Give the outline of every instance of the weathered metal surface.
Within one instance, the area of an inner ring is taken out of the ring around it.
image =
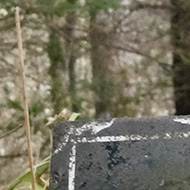
[[[54,129],[54,137],[52,158],[51,165],[51,172],[50,189],[53,190],[140,190],[190,190],[190,116],[184,117],[172,117],[150,118],[139,119],[131,118],[117,118],[106,121],[106,120],[89,122],[80,121],[74,122],[61,122],[57,123]]]

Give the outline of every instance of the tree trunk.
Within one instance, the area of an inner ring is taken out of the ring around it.
[[[75,112],[79,111],[77,104],[75,78],[75,65],[76,59],[74,47],[74,42],[75,38],[73,29],[75,25],[76,20],[76,16],[74,11],[69,11],[67,14],[66,19],[66,23],[63,29],[64,35],[65,33],[64,44],[64,49],[58,37],[55,33],[55,31],[52,31],[50,35],[47,51],[50,59],[51,65],[49,71],[52,81],[51,95],[54,109],[55,113],[59,113],[62,109],[66,107],[70,109]],[[65,73],[65,75],[67,71],[69,80],[69,84],[65,84],[65,81],[61,81],[66,79],[65,78],[63,73]],[[67,91],[69,92],[70,100],[70,102],[66,102],[65,97],[67,93]],[[68,0],[68,3],[75,4],[77,0]],[[63,52],[65,52],[64,56]]]
[[[79,111],[79,107],[77,103],[76,87],[75,72],[76,55],[75,48],[74,49],[75,43],[74,27],[76,24],[76,16],[75,11],[72,11],[68,13],[66,20],[66,25],[64,29],[65,29],[64,31],[66,36],[65,43],[66,54],[66,58],[68,62],[69,78],[69,86],[68,90],[70,94],[71,100],[71,108],[73,112],[77,112]],[[76,3],[76,0],[68,0],[69,3],[74,4]]]
[[[173,4],[174,9],[171,21],[171,37],[173,48],[173,76],[174,94],[174,98],[176,111],[176,115],[185,115],[190,114],[190,52],[190,22],[189,24],[190,16],[190,4],[184,0],[171,0],[172,6]]]
[[[47,46],[47,51],[50,61],[51,64],[49,70],[49,74],[51,77],[51,83],[52,81],[51,88],[51,97],[53,105],[54,111],[57,114],[64,108],[63,103],[63,101],[64,97],[62,92],[64,92],[60,76],[59,77],[59,73],[60,65],[65,63],[64,62],[62,55],[62,50],[61,45],[59,39],[54,32],[55,31],[52,31],[49,38],[49,42]]]
[[[109,37],[107,33],[101,25],[97,22],[96,17],[97,16],[92,13],[91,12],[90,29],[89,33],[91,48],[91,62],[92,66],[93,82],[93,88],[95,96],[95,103],[96,117],[97,117],[107,112],[109,112],[110,102],[111,104],[111,99],[113,96],[113,85],[111,77],[111,72],[108,66],[112,64],[112,60],[110,51],[109,46]]]
[[[69,90],[72,103],[72,111],[74,112],[78,112],[79,110],[77,102],[76,87],[75,72],[75,67],[76,57],[73,55],[71,55],[69,62]]]

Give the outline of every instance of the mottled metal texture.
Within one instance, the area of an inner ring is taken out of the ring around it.
[[[131,118],[116,118],[109,121],[99,121],[87,122],[83,121],[69,122],[58,122],[54,129],[53,150],[51,164],[51,170],[50,189],[53,190],[190,190],[190,117],[174,117],[148,118],[139,119]]]

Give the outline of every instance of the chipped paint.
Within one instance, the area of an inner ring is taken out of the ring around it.
[[[176,122],[179,122],[183,124],[190,124],[190,118],[184,117],[182,118],[178,117],[180,118],[176,118],[172,119]]]
[[[69,130],[65,136],[64,134],[63,142],[62,142],[57,145],[58,148],[52,153],[55,154],[56,154],[60,152],[64,146],[67,146],[65,145],[69,142],[70,136],[70,135],[74,134],[74,130],[75,132],[74,127],[75,126],[70,126]]]
[[[170,133],[165,133],[164,139],[171,139],[172,138],[172,134]]]
[[[52,153],[55,154],[56,154],[60,152],[65,145],[66,147],[66,145],[69,141],[70,135],[74,134],[75,135],[82,135],[82,133],[87,131],[91,131],[91,134],[94,135],[103,130],[104,129],[111,127],[114,122],[115,119],[110,120],[112,121],[106,122],[96,122],[94,121],[86,124],[79,128],[75,128],[72,124],[71,127],[70,126],[69,131],[67,133],[64,137],[64,138],[63,142],[62,142],[58,144],[58,148]]]
[[[78,138],[77,141],[79,143],[86,143],[101,142],[110,142],[125,141],[136,141],[146,139],[147,141],[146,137],[142,137],[141,135],[141,138],[138,134],[137,136],[133,135],[129,136],[128,135],[124,136],[108,136],[96,137],[92,139],[93,138],[88,138],[84,137],[82,138]]]
[[[155,135],[149,138],[152,140],[160,139],[159,138],[158,134],[157,133],[156,135]]]
[[[77,138],[77,142],[80,143],[86,143],[101,142],[111,142],[124,141],[128,141],[130,140],[129,136],[103,136],[101,137],[96,137],[92,139],[93,138],[87,138],[85,137],[81,138]]]
[[[126,141],[133,141],[150,140],[166,139],[179,138],[189,138],[190,136],[190,132],[185,133],[177,132],[173,134],[171,133],[165,133],[164,135],[160,136],[157,134],[153,136],[148,137],[147,135],[145,136],[137,135],[115,136],[106,136],[90,138],[84,137],[78,137],[76,140],[76,142],[81,143],[86,143],[103,142],[109,142]]]
[[[166,133],[160,136],[158,134],[151,136],[150,137],[146,135],[147,136],[135,135],[129,135],[121,136],[123,135],[117,136],[111,136],[93,137],[94,138],[90,137],[91,138],[85,137],[80,137],[76,138],[76,142],[79,143],[85,143],[102,142],[109,142],[126,141],[133,141],[150,140],[157,140],[161,138],[168,140],[174,138],[190,138],[190,131],[188,132],[176,132],[172,134],[173,133]],[[67,135],[65,136],[65,140],[64,142],[59,144],[57,149],[54,152],[54,154],[56,154],[61,151],[64,146],[68,143],[69,139],[69,135]]]
[[[164,186],[165,182],[165,181],[166,180],[162,179],[159,185],[162,186]]]
[[[58,147],[54,152],[53,154],[56,154],[60,152],[65,145],[66,147],[67,142],[68,144],[69,139],[69,135],[68,134],[64,136],[64,142],[60,143],[57,145]]]
[[[112,121],[106,122],[98,122],[94,121],[83,125],[82,127],[78,128],[76,128],[76,135],[80,135],[84,132],[89,131],[91,131],[91,134],[94,135],[107,128],[111,127],[114,122],[115,119],[110,120]]]

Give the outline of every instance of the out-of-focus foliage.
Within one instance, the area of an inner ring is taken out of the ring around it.
[[[86,3],[86,4],[89,8],[91,12],[95,13],[101,10],[106,11],[108,11],[108,9],[116,9],[120,7],[120,6],[119,2],[121,1],[115,0],[98,0],[100,1],[87,0]]]
[[[49,169],[50,161],[51,156],[49,156],[45,159],[39,164],[34,167],[35,171],[36,183],[36,190],[43,190],[45,188],[45,184],[43,182],[40,178],[42,175],[44,173]],[[18,186],[20,183],[25,182],[24,185],[24,186],[19,187],[20,189],[25,188],[25,189],[27,188],[31,188],[31,175],[30,171],[26,171],[28,172],[24,172],[26,173],[22,175],[11,183],[8,188],[8,190],[14,190],[16,186]]]

